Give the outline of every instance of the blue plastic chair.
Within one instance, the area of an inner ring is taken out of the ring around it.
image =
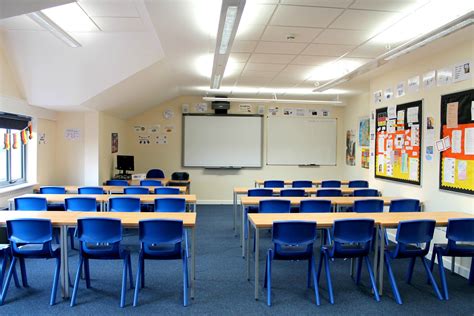
[[[145,179],[140,181],[140,186],[162,186],[162,182],[159,180],[155,180]]]
[[[383,212],[384,202],[383,200],[377,199],[367,199],[365,200],[358,200],[354,201],[354,204],[353,211],[357,213],[379,213]]]
[[[325,246],[321,247],[321,253],[317,275],[318,283],[319,284],[323,263],[325,268],[330,303],[334,305],[334,299],[333,288],[330,274],[329,259],[342,258],[357,258],[358,263],[357,268],[356,284],[360,284],[360,279],[362,267],[362,259],[364,259],[366,264],[374,296],[376,301],[380,301],[380,299],[375,280],[371,263],[369,257],[370,249],[374,228],[374,221],[370,219],[347,219],[343,220],[335,220],[333,228],[333,244],[329,246]]]
[[[180,190],[179,188],[171,187],[159,187],[154,189],[154,194],[180,194]]]
[[[107,180],[106,183],[106,185],[111,186],[128,186],[129,184],[127,180]]]
[[[29,211],[47,211],[47,202],[46,198],[40,197],[19,197],[14,199],[15,210],[22,211],[24,210]]]
[[[331,213],[332,211],[332,202],[329,200],[302,200],[300,203],[299,212],[302,213]],[[327,242],[331,243],[331,235],[330,230],[331,229],[327,228],[321,231],[325,232],[324,240],[324,244],[328,243]]]
[[[353,196],[359,196],[372,197],[376,197],[380,196],[379,193],[379,191],[375,189],[358,189],[353,191]]]
[[[280,196],[285,197],[301,197],[305,196],[305,191],[304,189],[294,188],[291,188],[287,189],[282,189],[280,192]]]
[[[350,180],[348,186],[350,188],[368,188],[369,186],[368,181],[362,180]]]
[[[6,244],[0,244],[0,261],[1,265],[0,270],[0,288],[3,288],[3,283],[8,263],[12,261],[12,259],[10,245]],[[13,275],[14,280],[16,288],[20,288],[20,286],[16,271],[16,269],[14,266]]]
[[[59,186],[46,186],[40,188],[40,194],[66,194],[66,190],[65,187]]]
[[[164,172],[160,169],[151,169],[147,172],[146,177],[147,178],[165,178],[165,176]]]
[[[186,212],[186,202],[185,198],[176,198],[172,197],[174,198],[159,198],[155,199],[154,207],[154,211],[157,212]],[[188,235],[186,230],[184,230],[185,241],[186,247],[186,251],[188,254]]]
[[[314,252],[313,251],[313,245],[316,238],[316,222],[294,221],[278,221],[273,223],[272,241],[274,245],[273,249],[268,249],[265,271],[265,278],[264,285],[267,289],[267,305],[271,306],[272,269],[272,260],[290,260],[295,261],[308,260],[307,288],[311,288],[311,278],[312,276],[315,296],[315,302],[319,307],[320,303],[318,285],[316,277]]]
[[[283,188],[284,186],[284,181],[282,180],[267,180],[265,181],[264,182],[264,188]]]
[[[101,194],[105,194],[105,192],[103,188],[101,187],[82,187],[78,188],[78,194],[92,194],[96,195],[96,194],[100,195]]]
[[[259,208],[258,212],[261,213],[290,213],[291,204],[290,200],[270,199],[267,200],[261,200],[259,203]]]
[[[416,199],[398,199],[396,200],[392,200],[390,204],[389,211],[390,212],[421,212],[420,201]]]
[[[145,284],[145,259],[160,260],[182,260],[183,274],[183,305],[188,306],[188,270],[187,251],[182,248],[183,237],[182,239],[184,229],[183,222],[178,220],[153,219],[151,220],[144,220],[139,222],[139,239],[141,244],[138,262],[138,269],[134,294],[133,306],[137,306],[138,302],[139,287],[143,288]]]
[[[61,254],[59,246],[52,244],[53,232],[51,221],[46,219],[18,219],[7,221],[7,236],[10,242],[11,253],[13,258],[8,272],[7,277],[0,296],[0,305],[3,305],[6,298],[8,289],[12,276],[15,272],[16,261],[20,262],[23,286],[28,287],[27,275],[25,266],[25,259],[56,259],[56,265],[50,299],[50,305],[54,305],[56,301],[56,296],[59,279],[60,268],[61,264],[60,260]]]
[[[145,187],[135,186],[124,187],[124,194],[134,194],[139,195],[148,194],[150,193],[149,188]]]
[[[90,288],[90,275],[89,260],[123,260],[122,284],[121,291],[120,307],[125,307],[125,300],[127,277],[127,269],[129,274],[130,288],[133,289],[133,280],[130,255],[129,251],[121,246],[122,236],[122,225],[120,219],[104,218],[80,218],[77,223],[77,236],[80,242],[79,259],[79,263],[72,293],[70,307],[75,306],[82,268],[84,266],[86,284],[86,288]]]
[[[296,180],[292,182],[292,187],[295,188],[311,188],[313,185],[311,180]]]
[[[339,189],[318,189],[316,193],[317,197],[329,197],[338,196],[342,196],[342,191]]]
[[[322,180],[321,187],[324,188],[340,188],[341,186],[341,181],[337,180],[324,180],[323,182]]]
[[[398,304],[402,304],[402,300],[398,289],[393,271],[390,262],[395,259],[402,259],[409,258],[410,262],[406,280],[410,285],[415,264],[416,258],[420,258],[422,262],[428,277],[439,300],[444,300],[429,267],[425,257],[429,252],[431,240],[432,240],[436,222],[433,220],[412,220],[410,221],[401,221],[398,225],[396,237],[396,244],[387,246],[385,250],[385,264],[387,269],[390,282],[395,299]]]
[[[247,191],[247,195],[250,196],[266,197],[270,197],[273,196],[273,192],[272,188],[253,188],[255,189],[250,189]],[[248,237],[248,213],[257,213],[258,211],[258,206],[250,206],[244,209],[244,236],[246,240]]]
[[[140,199],[135,197],[114,197],[109,199],[109,211],[112,212],[140,212],[141,208],[140,209],[141,204]]]
[[[97,202],[95,198],[91,197],[74,197],[72,198],[65,198],[65,207],[66,211],[81,212],[97,212]],[[70,241],[71,249],[75,249],[74,243],[74,239],[76,228],[70,227],[68,231],[70,237]]]
[[[445,299],[449,300],[448,288],[443,263],[443,256],[451,256],[453,264],[456,257],[472,257],[469,278],[469,284],[474,285],[474,245],[472,244],[474,241],[474,218],[467,218],[465,219],[449,219],[445,237],[449,240],[447,244],[435,244],[433,250],[431,261],[430,269],[432,272],[436,256],[438,263],[438,267]],[[462,244],[464,243],[471,243],[469,244]]]

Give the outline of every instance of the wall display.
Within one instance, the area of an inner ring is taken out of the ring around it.
[[[118,138],[118,133],[111,133],[111,153],[117,153],[118,151],[118,145],[119,147]]]
[[[427,161],[431,161],[433,160],[434,150],[435,132],[434,125],[434,118],[432,117],[427,117],[426,120],[426,130],[424,138],[425,140],[425,157]]]
[[[329,117],[330,115],[330,111],[325,109],[324,109],[320,111],[320,114],[324,117]]]
[[[182,113],[184,114],[189,113],[189,104],[182,104]]]
[[[65,130],[64,135],[66,140],[69,140],[74,141],[80,139],[80,130],[78,129],[73,128],[69,128]]]
[[[370,153],[369,155],[370,151],[369,148],[361,148],[361,167],[367,169],[369,169]]]
[[[296,116],[305,116],[306,113],[305,108],[296,108]]]
[[[472,76],[471,65],[472,65],[470,61],[465,61],[454,65],[453,82],[456,82],[470,79]]]
[[[276,115],[279,113],[279,108],[277,107],[269,107],[268,110],[268,114],[275,116]]]
[[[306,114],[309,116],[316,116],[320,115],[318,110],[316,109],[307,109],[308,113]]]
[[[166,144],[168,143],[167,136],[168,135],[159,135],[157,136],[156,137],[156,144]]]
[[[42,132],[44,133],[38,133],[38,144],[46,144],[47,142],[47,138],[46,133]]]
[[[149,145],[151,143],[150,140],[151,137],[148,135],[138,135],[138,143],[141,145]]]
[[[260,115],[264,115],[265,111],[265,106],[263,105],[259,105],[258,108],[258,114]]]
[[[172,119],[174,115],[174,111],[171,109],[167,109],[163,111],[163,117],[167,120]]]
[[[403,81],[401,82],[399,82],[396,87],[396,97],[401,97],[405,95],[405,82]]]
[[[419,76],[415,76],[413,77],[408,79],[408,83],[407,88],[409,92],[418,92],[419,90],[420,82],[420,78]]]
[[[354,131],[349,129],[346,133],[346,164],[350,166],[355,166],[355,138]]]
[[[250,104],[240,104],[239,107],[239,112],[244,113],[252,113],[252,105]]]
[[[292,108],[284,108],[283,111],[283,115],[288,116],[293,116],[295,114],[295,110]]]
[[[195,111],[199,113],[202,113],[207,112],[208,105],[206,104],[208,103],[197,103],[199,104],[195,104]]]
[[[436,77],[437,85],[440,86],[447,85],[452,83],[453,77],[453,71],[452,67],[445,67],[447,68],[438,69],[437,72],[437,79]]]
[[[423,75],[422,79],[423,83],[423,87],[424,89],[428,89],[434,87],[436,83],[436,73],[433,69],[433,71],[430,71],[424,74]]]
[[[164,132],[169,133],[173,132],[174,128],[174,126],[172,125],[166,125],[168,126],[164,126]]]
[[[415,184],[420,184],[421,159],[421,135],[420,131],[422,128],[422,100],[396,106],[397,118],[389,118],[387,107],[376,110],[376,119],[375,164],[375,177],[396,181]]]
[[[379,91],[375,91],[373,95],[374,99],[374,102],[375,104],[383,102],[382,101],[382,94],[383,94],[382,90],[377,90]]]
[[[142,133],[146,132],[146,127],[142,125],[135,125],[133,128],[136,134],[137,133]]]
[[[160,132],[161,126],[158,124],[153,125],[149,126],[147,130],[149,132],[147,133],[155,134]]]
[[[440,164],[439,185],[440,189],[454,191],[474,195],[474,117],[472,111],[474,104],[474,89],[441,96],[441,116],[440,140],[436,142],[437,149],[440,150]]]
[[[391,87],[390,88],[386,88],[384,94],[385,99],[388,100],[392,99],[393,97],[393,91]]]
[[[364,118],[359,119],[359,135],[358,133],[359,139],[359,146],[369,146],[370,144],[370,118],[366,117]]]

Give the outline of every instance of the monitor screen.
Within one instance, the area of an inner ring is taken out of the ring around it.
[[[133,171],[134,169],[134,156],[118,155],[117,156],[117,169],[120,170],[124,170]]]

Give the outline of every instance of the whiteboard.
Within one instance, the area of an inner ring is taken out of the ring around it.
[[[184,115],[183,150],[183,166],[188,167],[262,167],[262,116],[238,115],[228,115],[224,116],[214,115]]]
[[[269,116],[267,119],[267,164],[272,165],[336,165],[337,139],[337,119],[319,119],[307,117]]]

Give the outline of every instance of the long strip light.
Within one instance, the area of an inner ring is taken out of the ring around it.
[[[373,61],[365,64],[357,68],[343,76],[332,80],[314,89],[313,92],[321,92],[334,87],[342,83],[382,65],[388,61],[395,59],[416,49],[426,45],[440,38],[444,37],[457,31],[470,26],[474,24],[474,12],[471,11],[456,19],[442,26],[405,43],[379,56]]]
[[[242,14],[245,6],[246,0],[223,0],[221,10],[218,30],[217,37],[217,41],[214,56],[210,88],[213,89],[219,89],[223,77],[230,53],[233,42],[235,38]]]
[[[40,11],[36,11],[38,12],[29,13],[28,16],[29,17],[38,24],[43,27],[50,32],[59,39],[71,47],[76,48],[83,46],[70,35],[55,23],[48,17]]]
[[[272,103],[307,104],[317,104],[338,105],[342,105],[343,103],[342,101],[320,100],[307,100],[285,99],[280,99],[272,98],[274,99],[256,98],[237,98],[229,97],[231,98],[217,97],[203,97],[203,101],[220,101],[237,102],[260,103]]]

